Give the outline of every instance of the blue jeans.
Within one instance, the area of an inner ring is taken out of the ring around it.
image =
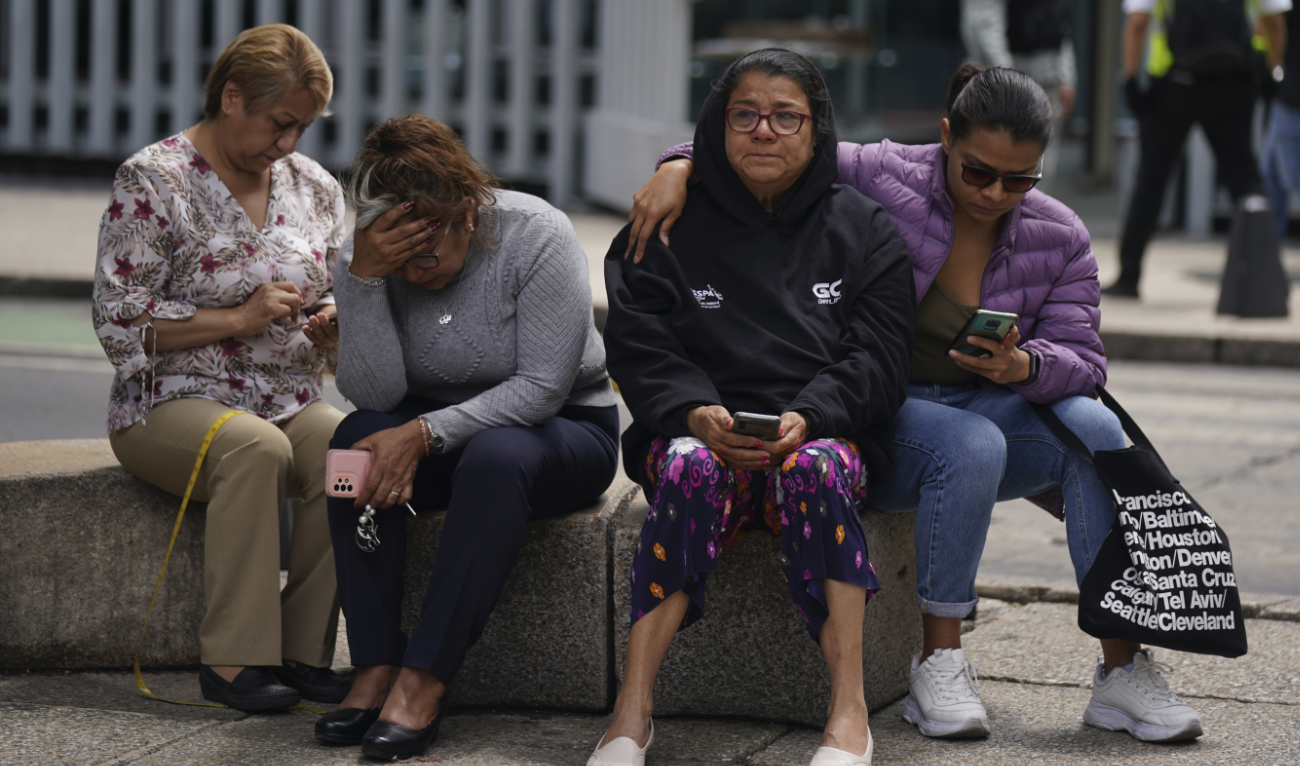
[[[906,401],[893,421],[896,465],[868,497],[868,505],[889,512],[916,510],[917,600],[923,612],[941,617],[965,617],[977,601],[974,585],[995,502],[1034,496],[1059,487],[1063,496],[1068,547],[1078,580],[1082,582],[1117,514],[1112,498],[1092,467],[1081,461],[1062,445],[1021,396],[1005,388],[984,390],[977,385],[910,384]],[[1054,403],[1052,409],[1092,450],[1123,449],[1126,445],[1119,421],[1102,403],[1078,395]]]
[[[1275,217],[1279,239],[1286,237],[1290,191],[1300,187],[1300,111],[1288,106],[1275,98],[1271,105],[1268,128],[1261,157],[1261,173]]]

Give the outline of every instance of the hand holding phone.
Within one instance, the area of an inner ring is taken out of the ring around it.
[[[353,498],[358,496],[367,479],[371,458],[370,452],[365,450],[350,450],[332,449],[327,452],[326,469],[326,493],[328,497]]]
[[[765,470],[764,461],[770,460],[770,456],[762,447],[759,437],[737,433],[733,429],[735,419],[728,409],[719,405],[708,405],[694,408],[687,413],[686,424],[692,436],[700,440],[732,470]]]
[[[337,313],[332,310],[327,311],[323,310],[308,317],[301,328],[305,336],[315,345],[322,348],[333,348],[338,346],[339,332],[337,321]]]
[[[732,433],[754,436],[763,441],[775,441],[780,437],[781,427],[781,420],[779,416],[765,415],[743,412],[736,412],[733,417]]]
[[[990,358],[993,354],[988,350],[972,344],[967,340],[969,336],[985,338],[1001,344],[1017,323],[1019,318],[1017,314],[990,311],[979,308],[963,329],[954,339],[949,348],[965,355],[985,359]]]
[[[972,372],[998,384],[1010,384],[1024,382],[1030,377],[1034,368],[1034,355],[1019,346],[1021,339],[1019,328],[1013,326],[1001,342],[976,335],[972,337],[972,345],[976,345],[986,353],[981,356],[961,354],[956,348],[948,352],[949,357],[959,368]]]

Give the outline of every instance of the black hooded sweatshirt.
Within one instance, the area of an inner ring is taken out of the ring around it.
[[[838,175],[835,134],[820,135],[809,167],[768,214],[730,166],[725,150],[724,96],[714,93],[705,101],[695,133],[695,172],[699,181],[690,185],[684,210],[671,233],[671,250],[653,236],[641,264],[623,258],[630,226],[615,238],[604,263],[610,313],[604,335],[608,366],[635,420],[623,435],[624,467],[631,478],[644,483],[644,458],[654,436],[690,436],[685,414],[697,406],[721,405],[729,410],[775,415],[797,410],[808,422],[808,438],[841,437],[856,441],[874,484],[892,465],[890,420],[905,400],[914,330],[913,277],[908,249],[884,209],[852,188],[834,183]]]

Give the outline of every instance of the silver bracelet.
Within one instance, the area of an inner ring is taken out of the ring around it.
[[[387,277],[365,278],[360,277],[351,272],[350,265],[346,271],[348,275],[359,282],[363,285],[369,287],[385,287]]]

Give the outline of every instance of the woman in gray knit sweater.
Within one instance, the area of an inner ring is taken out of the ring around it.
[[[330,446],[370,452],[370,470],[358,497],[328,501],[340,595],[357,677],[340,709],[319,719],[315,734],[324,742],[362,745],[364,754],[387,759],[419,754],[431,743],[446,709],[441,701],[470,646],[478,639],[518,555],[527,521],[573,510],[594,500],[607,488],[616,472],[618,417],[600,338],[593,325],[586,259],[567,216],[536,197],[493,188],[492,180],[449,128],[427,117],[411,115],[382,122],[370,133],[356,161],[350,195],[357,212],[356,230],[340,253],[335,282],[340,324],[339,389],[360,408],[341,423]],[[417,510],[448,509],[419,622],[407,640],[400,628],[406,502]]]

